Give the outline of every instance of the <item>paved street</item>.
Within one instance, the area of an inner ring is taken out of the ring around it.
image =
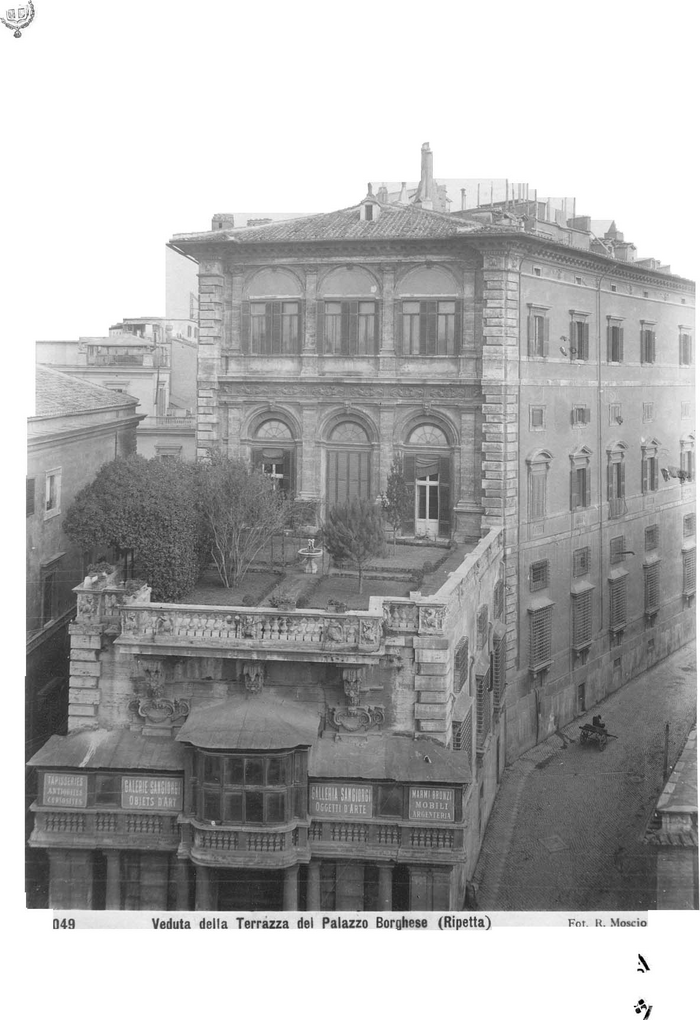
[[[523,756],[505,771],[474,876],[479,910],[642,910],[655,908],[653,850],[640,840],[663,787],[664,726],[670,722],[669,767],[674,765],[692,725],[696,710],[695,644],[677,652],[606,699],[602,704]],[[602,715],[609,732],[620,735],[601,752],[593,744],[579,745],[580,726],[598,712]]]

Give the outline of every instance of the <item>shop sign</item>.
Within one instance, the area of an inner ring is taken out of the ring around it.
[[[409,819],[416,821],[447,822],[454,822],[454,788],[435,788],[411,787],[409,799]]]
[[[88,775],[81,775],[62,773],[44,773],[43,778],[43,791],[42,802],[44,806],[60,807],[83,808],[87,806],[88,782]]]
[[[177,778],[150,776],[123,776],[121,782],[121,805],[123,809],[134,810],[182,810],[183,802],[183,779]]]
[[[371,818],[373,814],[372,805],[372,785],[344,784],[322,784],[312,783],[309,790],[310,810],[311,815],[323,817],[333,817],[354,818],[358,817]]]

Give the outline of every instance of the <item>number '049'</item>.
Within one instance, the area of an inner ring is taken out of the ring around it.
[[[74,919],[70,918],[68,919],[65,918],[61,919],[53,919],[52,925],[54,930],[59,929],[75,929],[76,923]]]

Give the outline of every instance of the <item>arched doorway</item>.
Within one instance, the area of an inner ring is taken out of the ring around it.
[[[404,475],[407,483],[414,486],[414,515],[413,526],[416,537],[434,538],[449,537],[451,525],[451,456],[446,435],[436,424],[424,423],[413,429],[408,438],[408,449],[404,456]]]
[[[326,489],[327,507],[350,502],[354,499],[366,500],[371,498],[371,444],[368,434],[359,423],[352,421],[345,421],[336,425],[329,436],[327,456]]]
[[[272,481],[276,489],[288,496],[294,494],[294,442],[292,432],[286,423],[278,419],[268,419],[259,426],[254,435],[252,447],[252,462],[254,466],[260,468]]]

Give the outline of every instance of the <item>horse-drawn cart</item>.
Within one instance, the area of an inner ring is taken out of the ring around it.
[[[586,723],[585,725],[578,727],[581,731],[579,741],[581,745],[591,742],[597,743],[599,751],[603,751],[609,738],[614,738],[615,735],[608,733],[605,727]]]

